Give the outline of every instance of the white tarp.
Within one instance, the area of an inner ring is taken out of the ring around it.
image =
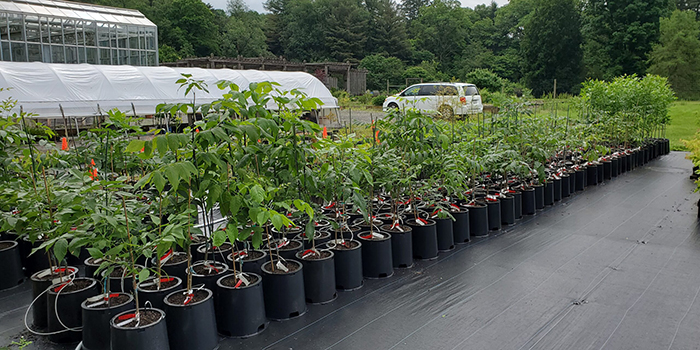
[[[337,101],[321,81],[308,73],[296,72],[217,69],[122,66],[75,64],[50,64],[38,62],[25,63],[19,62],[0,62],[0,87],[11,89],[0,92],[0,100],[11,98],[18,101],[17,110],[21,105],[25,111],[36,114],[40,118],[62,118],[59,104],[63,107],[66,117],[82,117],[99,115],[98,105],[103,114],[109,110],[116,108],[132,115],[132,102],[137,115],[153,115],[156,111],[156,105],[164,103],[191,103],[191,97],[185,97],[184,88],[180,89],[176,81],[181,78],[181,73],[191,74],[193,79],[202,80],[208,85],[209,94],[203,91],[196,91],[196,104],[212,102],[221,98],[225,91],[219,90],[215,83],[221,80],[231,81],[239,86],[242,90],[247,89],[250,83],[267,81],[279,83],[281,92],[297,89],[312,97],[319,98],[323,103],[322,108],[338,108]],[[269,108],[276,108],[274,104],[270,103]]]

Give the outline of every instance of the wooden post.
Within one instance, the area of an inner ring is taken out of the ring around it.
[[[553,98],[556,99],[557,91],[557,81],[558,80],[554,79],[554,85],[553,94]]]

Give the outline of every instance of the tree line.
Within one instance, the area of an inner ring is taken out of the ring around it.
[[[268,13],[261,14],[249,9],[242,0],[229,0],[226,10],[214,9],[200,0],[94,0],[89,2],[138,9],[159,27],[159,50],[161,63],[187,57],[219,56],[228,57],[282,57],[294,61],[336,61],[357,63],[368,70],[368,89],[379,90],[404,85],[408,79],[469,81],[487,89],[513,92],[530,90],[535,96],[551,93],[556,78],[558,93],[578,93],[582,81],[590,78],[608,80],[621,75],[643,75],[650,73],[666,76],[680,98],[700,99],[700,25],[697,19],[700,12],[700,0],[513,0],[500,7],[494,2],[472,8],[463,8],[458,0],[269,0],[264,3]]]

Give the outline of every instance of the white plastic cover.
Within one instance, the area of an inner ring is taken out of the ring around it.
[[[250,83],[267,81],[279,83],[281,92],[297,89],[312,97],[319,98],[323,103],[322,108],[338,108],[337,101],[321,81],[308,73],[297,72],[187,68],[118,66],[78,64],[50,64],[38,62],[25,63],[21,62],[0,62],[0,87],[11,89],[0,92],[0,100],[11,98],[18,101],[17,110],[21,105],[26,112],[34,113],[40,118],[62,118],[59,104],[63,107],[66,117],[78,117],[95,116],[99,114],[98,107],[102,113],[115,108],[131,114],[133,104],[137,115],[151,115],[155,113],[157,105],[163,103],[191,103],[191,97],[185,97],[184,90],[175,82],[182,77],[181,73],[191,74],[193,79],[202,80],[208,85],[209,94],[203,91],[196,91],[196,104],[212,102],[222,97],[224,91],[218,89],[216,83],[221,80],[231,81],[239,86],[242,90],[247,89]],[[275,108],[274,104],[270,103],[269,108]]]

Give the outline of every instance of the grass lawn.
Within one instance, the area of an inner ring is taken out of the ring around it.
[[[671,150],[685,150],[685,148],[680,140],[683,139],[691,139],[700,128],[700,101],[678,101],[673,103],[670,109],[670,123],[667,127],[666,132],[666,136],[670,141]]]

